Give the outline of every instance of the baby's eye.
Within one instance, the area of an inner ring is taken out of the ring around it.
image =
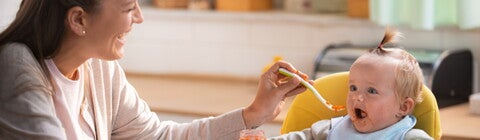
[[[377,90],[373,88],[372,89],[371,87],[367,89],[367,92],[371,94],[378,94]]]
[[[350,85],[349,89],[351,90],[349,91],[356,91],[357,89],[358,88],[354,85]]]

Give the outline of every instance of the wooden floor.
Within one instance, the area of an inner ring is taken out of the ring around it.
[[[238,108],[244,107],[250,104],[253,100],[256,94],[257,83],[251,80],[214,79],[181,77],[175,77],[151,75],[127,74],[127,78],[131,84],[135,87],[138,93],[150,106],[153,111],[190,115],[207,116],[216,116]],[[281,123],[285,116],[288,108],[293,98],[289,98],[281,114],[272,122]]]

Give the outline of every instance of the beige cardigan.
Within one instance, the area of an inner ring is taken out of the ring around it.
[[[92,127],[95,131],[97,139],[105,140],[110,139],[238,139],[240,130],[245,129],[241,108],[219,116],[195,120],[190,123],[181,124],[169,121],[160,121],[156,114],[150,110],[147,104],[138,95],[135,89],[128,83],[122,69],[116,61],[107,61],[96,59],[90,59],[84,64],[88,69],[87,74],[90,78],[90,87],[92,92],[85,97],[90,102],[87,106],[94,110],[92,115],[87,111],[83,111],[82,116],[93,116],[95,121]],[[51,89],[48,85],[38,63],[34,58],[30,50],[24,44],[7,44],[0,52],[0,89],[1,93],[0,100],[0,139],[65,139],[65,135],[60,122],[56,117],[51,95],[47,91]]]

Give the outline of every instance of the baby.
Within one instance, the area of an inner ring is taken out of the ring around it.
[[[349,80],[349,91],[347,99],[347,115],[329,120],[324,120],[314,123],[311,128],[308,128],[299,132],[293,132],[277,137],[269,139],[335,139],[333,140],[353,139],[433,139],[421,129],[412,129],[416,122],[416,118],[411,114],[416,104],[422,101],[422,97],[421,92],[423,84],[423,79],[422,72],[416,59],[406,51],[396,48],[383,48],[385,44],[393,42],[395,38],[399,36],[398,32],[387,29],[384,38],[378,47],[359,57],[352,65],[350,69]]]

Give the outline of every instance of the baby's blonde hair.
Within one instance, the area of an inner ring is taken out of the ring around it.
[[[376,48],[371,50],[370,54],[386,57],[390,57],[399,60],[396,66],[395,71],[395,90],[398,101],[400,102],[407,98],[412,98],[416,103],[420,103],[424,99],[422,98],[423,76],[422,71],[416,59],[411,54],[406,51],[402,49],[396,48],[384,48],[384,44],[393,43],[397,37],[401,37],[400,32],[387,28],[384,36],[380,44]]]

